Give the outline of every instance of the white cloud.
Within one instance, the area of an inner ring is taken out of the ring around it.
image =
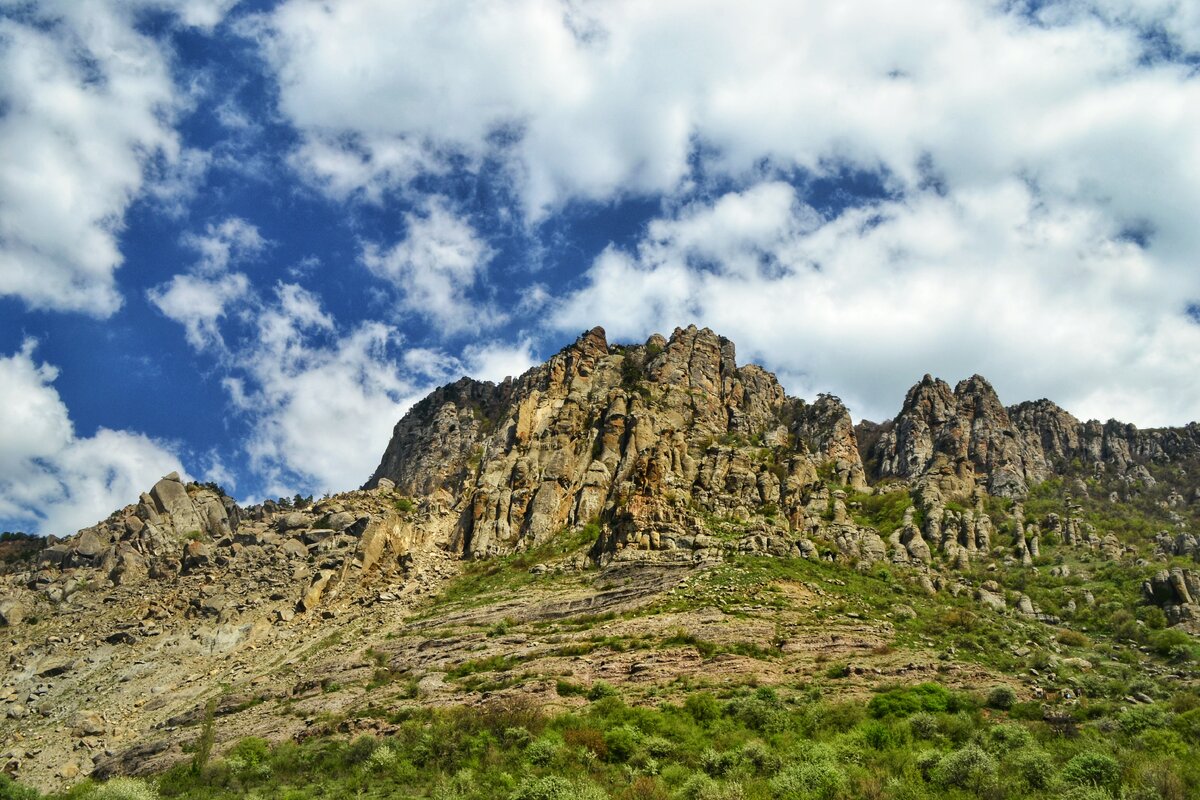
[[[467,374],[493,382],[525,371],[534,361],[528,339],[511,346],[496,341],[467,347],[460,359],[439,350],[415,347],[402,348],[402,339],[396,328],[368,320],[343,333],[322,308],[318,297],[294,284],[279,284],[274,299],[258,310],[255,340],[234,354],[234,365],[224,383],[236,408],[251,418],[252,432],[247,447],[253,466],[266,483],[266,496],[343,491],[360,485],[374,470],[395,424],[410,406],[438,385]]]
[[[325,167],[311,167],[344,192],[355,186],[402,185],[422,166],[437,166],[446,152],[508,157],[534,219],[575,198],[601,200],[626,194],[672,192],[687,182],[695,141],[708,146],[710,166],[740,176],[764,159],[820,170],[831,161],[886,168],[908,185],[918,180],[917,165],[926,153],[954,182],[993,181],[1019,171],[1033,176],[1049,170],[1063,189],[1114,198],[1126,181],[1147,188],[1172,175],[1180,152],[1189,154],[1186,176],[1195,169],[1196,88],[1185,65],[1138,66],[1143,45],[1135,29],[1103,26],[1094,14],[1058,14],[1058,24],[1035,25],[995,4],[934,0],[916,7],[879,0],[759,2],[735,10],[725,2],[688,0],[591,4],[538,0],[395,4],[382,0],[288,0],[260,25],[266,54],[280,81],[282,110],[303,132],[320,140]],[[1187,28],[1189,3],[1105,0],[1099,5],[1134,9],[1110,14]],[[1139,133],[1149,137],[1142,156],[1153,171],[1108,169],[1087,184],[1097,160],[1074,157],[1081,149],[1123,161]],[[373,157],[399,147],[407,153],[399,171],[394,157]],[[1178,177],[1172,188],[1189,189],[1188,177]],[[1163,102],[1175,103],[1176,114],[1162,115]],[[498,130],[511,133],[499,146],[492,137]]]
[[[1178,0],[1067,0],[1042,4],[937,0],[917,4],[872,0],[770,0],[737,6],[715,0],[585,2],[472,0],[455,3],[287,0],[259,20],[258,34],[281,89],[281,110],[321,152],[326,166],[299,154],[296,165],[343,194],[413,190],[413,177],[444,169],[451,155],[469,170],[500,162],[519,195],[528,224],[583,203],[612,202],[638,195],[662,199],[667,218],[650,226],[637,252],[607,251],[590,269],[587,286],[558,305],[556,321],[572,330],[599,322],[636,335],[700,318],[792,374],[796,383],[853,394],[864,411],[891,414],[899,391],[928,368],[952,375],[987,371],[1010,399],[1049,393],[1083,415],[1122,415],[1142,424],[1200,416],[1186,375],[1195,373],[1195,327],[1181,316],[1182,306],[1200,297],[1200,225],[1200,83],[1186,58],[1200,39],[1197,4]],[[877,175],[892,201],[823,218],[773,176],[833,177],[849,170]],[[718,187],[734,187],[714,204],[688,205]]]
[[[185,474],[177,456],[164,444],[139,433],[101,428],[92,437],[77,437],[66,406],[52,384],[58,374],[57,368],[33,360],[34,342],[28,339],[17,353],[0,358],[0,518],[42,534],[69,535],[104,518],[114,510],[133,501],[163,475],[175,470]]]
[[[399,294],[401,309],[433,321],[442,332],[449,334],[465,331],[476,331],[503,321],[503,316],[487,303],[474,301],[467,295],[492,257],[492,251],[466,220],[454,214],[441,199],[428,200],[423,214],[410,213],[405,216],[406,237],[394,246],[383,250],[378,244],[366,244],[362,257],[363,264],[375,276],[388,282]]]
[[[256,226],[240,218],[230,217],[217,224],[209,223],[204,234],[185,234],[183,242],[200,255],[190,274],[177,274],[168,281],[147,291],[147,299],[166,316],[184,326],[188,342],[197,350],[213,347],[224,350],[224,342],[219,330],[219,323],[231,305],[252,300],[249,277],[239,272],[228,273],[230,265],[254,259],[271,244],[262,237]]]
[[[269,244],[262,236],[256,226],[241,218],[229,217],[217,224],[209,223],[204,234],[186,234],[183,238],[183,243],[199,253],[200,259],[195,266],[198,272],[209,275],[222,273],[234,262],[241,262],[258,256]]]
[[[1006,403],[1048,396],[1082,417],[1119,418],[1144,424],[1175,424],[1200,417],[1194,382],[1200,366],[1200,327],[1184,318],[1174,287],[1156,279],[1152,258],[1133,243],[1115,240],[1106,216],[1085,205],[1048,207],[1021,182],[1013,181],[995,189],[940,196],[930,192],[853,211],[820,225],[787,185],[768,183],[722,197],[709,207],[686,207],[678,216],[655,220],[634,253],[610,248],[590,267],[585,287],[560,302],[550,323],[565,332],[603,323],[613,338],[636,340],[690,321],[708,325],[740,345],[740,361],[755,359],[778,371],[791,390],[809,396],[824,390],[842,395],[860,415],[878,419],[895,415],[906,389],[925,371],[956,381],[978,371],[992,380]]]
[[[218,323],[231,303],[245,299],[249,290],[249,280],[245,274],[233,273],[210,278],[186,274],[174,275],[170,281],[148,291],[148,298],[165,316],[185,326],[187,341],[197,350],[222,344]]]
[[[297,285],[280,284],[273,301],[258,312],[256,341],[235,354],[236,368],[224,382],[236,407],[251,417],[253,430],[246,448],[255,469],[265,480],[267,495],[289,495],[297,491],[315,492],[340,491],[360,485],[372,472],[396,421],[417,398],[390,352],[399,343],[397,331],[379,323],[366,322],[343,335],[337,333],[332,319],[321,308],[318,298]]]
[[[508,344],[497,342],[471,345],[465,348],[458,372],[469,375],[475,379],[499,383],[508,377],[518,377],[537,362],[531,340],[527,338],[515,344]]]
[[[172,82],[167,46],[135,29],[136,12],[150,6],[179,13],[183,23],[211,27],[231,3],[192,0],[180,8],[166,3],[76,2],[72,0],[49,0],[36,4],[3,0],[0,9],[20,9],[22,13],[0,17],[0,151],[6,155],[0,162],[0,294],[18,296],[33,308],[80,311],[105,318],[122,305],[113,274],[122,261],[118,240],[126,210],[150,182],[160,200],[168,203],[190,191],[203,167],[202,155],[182,149],[171,123],[186,102]]]

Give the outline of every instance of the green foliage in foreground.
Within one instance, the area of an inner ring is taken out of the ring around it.
[[[198,773],[185,764],[152,780],[119,779],[74,787],[61,800],[139,800],[264,797],[295,799],[340,797],[541,800],[752,800],[759,797],[810,800],[973,798],[995,800],[1068,797],[1101,800],[1179,800],[1200,795],[1200,741],[1194,720],[1165,706],[1144,707],[1155,725],[1114,725],[1105,720],[1049,723],[1017,720],[983,707],[982,699],[933,684],[883,690],[867,703],[811,700],[812,692],[784,701],[774,688],[740,689],[724,700],[706,692],[691,693],[682,704],[636,709],[606,691],[582,710],[550,716],[533,700],[514,699],[478,708],[412,709],[387,720],[388,734],[351,739],[321,738],[272,746],[260,739],[245,739]],[[0,781],[0,799],[38,800],[37,792]]]

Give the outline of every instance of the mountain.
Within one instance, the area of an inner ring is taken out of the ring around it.
[[[1104,703],[1138,703],[1169,716],[1189,713],[1163,704],[1195,691],[1200,624],[1200,426],[1143,430],[1120,423],[1081,422],[1046,399],[1007,407],[980,375],[954,386],[926,376],[909,391],[895,420],[855,423],[837,397],[789,398],[771,372],[738,363],[732,341],[693,326],[634,345],[611,345],[598,327],[523,376],[496,384],[464,379],[434,391],[399,420],[378,467],[361,489],[316,500],[239,506],[216,485],[185,484],[172,474],[104,521],[35,552],[20,550],[0,568],[0,610],[9,668],[0,684],[0,750],[5,771],[36,787],[62,786],[88,775],[151,774],[191,760],[211,732],[218,753],[249,735],[275,742],[357,734],[388,735],[411,710],[528,697],[548,707],[577,708],[592,686],[613,686],[632,704],[685,696],[696,681],[734,693],[749,677],[778,693],[852,699],[884,687],[932,681],[965,693],[1001,685],[1051,716],[1086,707],[1090,724],[1124,719]]]

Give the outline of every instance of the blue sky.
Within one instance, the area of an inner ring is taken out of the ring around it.
[[[833,391],[862,419],[894,415],[907,387],[928,371],[952,381],[981,372],[1009,403],[1048,396],[1082,418],[1118,418],[1149,427],[1200,418],[1200,6],[1176,0],[1067,0],[1039,3],[969,0],[727,3],[704,0],[476,0],[472,2],[261,0],[0,0],[0,528],[64,534],[107,515],[171,469],[221,484],[242,500],[353,489],[372,472],[398,416],[431,388],[464,374],[495,380],[525,370],[597,323],[619,342],[697,322],[737,341],[740,360],[764,363],[798,396]]]

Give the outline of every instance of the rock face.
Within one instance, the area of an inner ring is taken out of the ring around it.
[[[713,547],[708,517],[758,519],[753,526],[761,546],[811,550],[801,540],[820,532],[867,560],[882,558],[884,545],[867,540],[847,519],[826,525],[829,496],[818,473],[851,487],[864,488],[865,475],[849,413],[836,397],[824,396],[812,404],[787,397],[774,375],[754,365],[737,366],[734,345],[709,329],[676,329],[669,340],[656,335],[640,346],[610,347],[601,328],[589,331],[545,364],[499,386],[465,379],[435,392],[401,420],[369,487],[387,479],[402,493],[426,497],[449,513],[441,533],[451,547],[469,557],[479,558],[535,547],[562,530],[599,520],[608,524],[596,553],[608,556],[625,551],[674,551],[688,559]]]
[[[1143,585],[1143,593],[1147,602],[1162,607],[1169,625],[1182,627],[1192,633],[1200,634],[1200,572],[1178,568],[1167,570],[1161,570]]]
[[[566,547],[541,549],[528,573],[607,578],[598,590],[543,602],[556,616],[591,608],[601,595],[622,603],[631,574],[655,591],[666,591],[665,578],[742,554],[822,559],[907,582],[926,596],[946,594],[969,599],[978,611],[1034,623],[1059,624],[1006,576],[1045,570],[1056,579],[1081,580],[1092,562],[1120,562],[1148,570],[1141,599],[1162,609],[1169,624],[1200,634],[1200,573],[1172,566],[1181,558],[1200,561],[1194,475],[1200,466],[1200,427],[1143,431],[1117,423],[1080,422],[1046,400],[1004,408],[990,385],[977,375],[952,387],[928,376],[911,389],[896,420],[854,426],[842,402],[827,394],[811,402],[788,397],[772,373],[738,362],[732,342],[694,325],[634,346],[610,346],[602,329],[592,329],[540,366],[497,385],[464,379],[433,392],[401,419],[367,487],[310,503],[269,502],[243,509],[217,488],[165,476],[136,502],[64,540],[20,544],[13,559],[0,558],[0,624],[12,645],[0,691],[0,747],[11,747],[25,728],[71,732],[75,739],[26,759],[40,781],[65,762],[86,774],[133,767],[180,743],[174,726],[196,721],[220,684],[234,681],[249,693],[225,698],[231,708],[249,707],[273,692],[292,701],[322,690],[330,666],[365,681],[380,664],[353,661],[354,642],[338,643],[347,625],[392,625],[465,568],[460,562],[536,549],[567,533]],[[1098,503],[1154,485],[1163,529],[1152,538],[1122,541],[1096,517]],[[417,693],[437,698],[446,669],[443,647],[460,647],[464,658],[479,657],[468,639],[427,639],[445,620],[415,617],[408,638],[430,668]],[[1060,580],[1063,601],[1050,609],[1065,616],[1112,599]],[[1068,476],[1050,511],[1043,495],[1025,499],[1031,485],[1059,475]],[[274,732],[279,716],[258,732]]]
[[[1115,421],[1082,423],[1047,399],[1004,408],[988,381],[977,375],[960,382],[952,389],[943,381],[926,376],[908,392],[898,418],[882,425],[860,424],[860,436],[869,443],[864,459],[873,480],[892,478],[938,483],[943,492],[970,495],[977,487],[1001,497],[1025,497],[1029,485],[1063,474],[1070,465],[1109,468],[1123,474],[1146,462],[1200,456],[1200,427],[1195,423],[1179,428],[1144,430]]]

